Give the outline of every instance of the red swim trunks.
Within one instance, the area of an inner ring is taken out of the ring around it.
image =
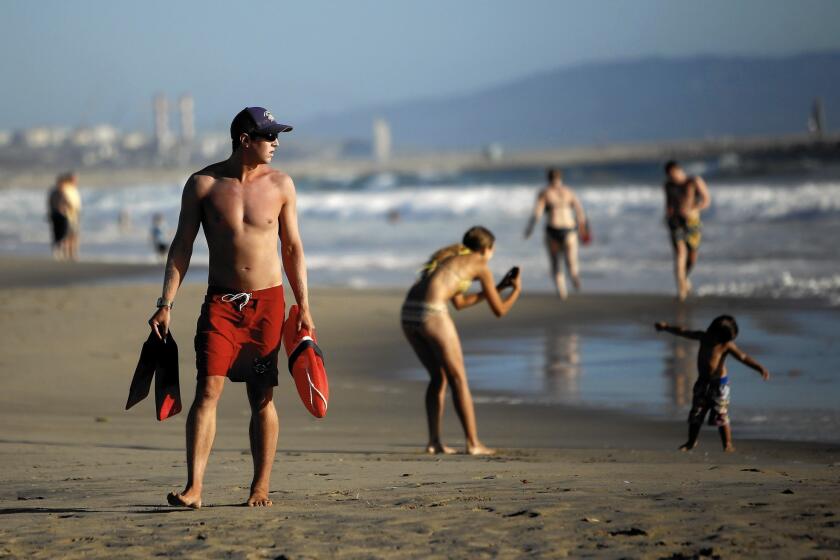
[[[250,292],[241,292],[213,286],[209,287],[197,324],[195,343],[197,374],[199,378],[206,376],[227,376],[233,381],[246,381],[266,386],[276,386],[278,382],[278,371],[277,360],[280,347],[285,311],[283,285]]]

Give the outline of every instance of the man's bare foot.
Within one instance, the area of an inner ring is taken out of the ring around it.
[[[467,445],[467,454],[472,455],[493,455],[496,453],[495,449],[488,448],[482,444],[471,446]]]
[[[429,443],[426,448],[426,453],[431,454],[455,454],[456,450],[441,443],[433,444],[435,443]]]
[[[175,492],[170,492],[167,496],[167,501],[170,505],[178,507],[185,507],[195,509],[201,508],[202,504],[200,496],[194,497],[189,496],[189,493],[180,494]]]
[[[268,497],[268,491],[252,489],[251,494],[246,502],[249,507],[271,507],[273,504],[272,500]]]
[[[732,453],[736,451],[736,449],[733,444],[729,444],[724,447],[723,451],[727,453]]]
[[[678,448],[680,449],[678,450],[685,452],[689,451],[693,449],[697,446],[697,442],[691,443],[687,442]]]

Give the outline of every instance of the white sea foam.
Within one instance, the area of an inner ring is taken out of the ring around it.
[[[480,223],[490,228],[498,239],[494,270],[499,273],[516,264],[523,268],[523,279],[528,290],[551,291],[541,232],[526,242],[521,235],[532,208],[539,184],[483,182],[476,185],[455,175],[422,175],[412,180],[439,182],[433,186],[407,185],[401,179],[387,174],[372,178],[336,177],[330,180],[352,181],[352,185],[339,189],[319,185],[317,189],[299,188],[298,209],[308,262],[316,281],[360,285],[401,285],[411,280],[429,253],[438,247],[457,241],[467,227]],[[730,183],[712,183],[712,206],[704,215],[704,238],[698,266],[692,277],[699,295],[791,297],[826,297],[838,301],[837,264],[840,253],[836,239],[840,236],[840,182],[801,182],[785,185]],[[594,243],[581,249],[581,267],[586,291],[672,292],[671,252],[662,218],[663,195],[660,185],[640,184],[590,185],[577,189],[593,228]],[[152,258],[149,230],[153,213],[163,213],[170,236],[175,232],[182,186],[171,184],[105,189],[83,189],[82,253],[85,258],[147,262]],[[0,252],[48,254],[49,233],[46,217],[46,189],[0,189]],[[194,262],[207,262],[207,248],[200,236],[194,254]],[[119,213],[129,212],[131,225],[118,225]]]
[[[703,285],[697,289],[698,295],[714,295],[748,297],[796,298],[827,298],[834,305],[840,305],[840,274],[821,277],[796,277],[788,271],[784,271],[777,277],[764,281],[750,282],[734,281]]]

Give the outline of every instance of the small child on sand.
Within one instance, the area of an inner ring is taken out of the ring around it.
[[[721,315],[714,319],[706,331],[691,331],[678,326],[671,326],[663,322],[655,323],[656,331],[663,331],[686,338],[700,341],[697,363],[699,376],[694,386],[692,405],[688,420],[690,425],[688,441],[679,448],[683,451],[688,451],[696,447],[699,434],[706,414],[710,412],[709,423],[718,427],[723,447],[725,452],[734,452],[728,414],[730,392],[725,359],[729,355],[760,373],[765,381],[770,378],[768,370],[737,347],[733,342],[738,334],[738,327],[734,317],[727,315]]]

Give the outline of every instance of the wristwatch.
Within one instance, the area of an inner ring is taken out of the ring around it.
[[[159,308],[163,307],[167,307],[171,310],[175,302],[166,300],[164,298],[160,297],[159,297],[156,302],[156,307]]]

